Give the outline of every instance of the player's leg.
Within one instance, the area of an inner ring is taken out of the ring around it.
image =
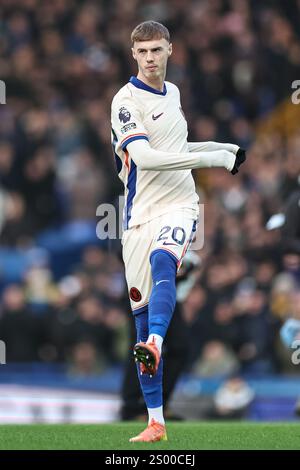
[[[144,374],[140,363],[137,361],[138,374],[142,390],[148,410],[149,416],[149,423],[152,418],[164,424],[164,421],[162,411],[162,381],[163,361],[161,357],[157,372],[152,378],[149,374]],[[144,312],[135,316],[135,320],[137,335],[137,343],[146,342],[149,335],[148,324],[148,309]]]
[[[159,365],[156,373],[153,377],[148,374],[143,374],[143,364],[137,361],[137,370],[141,388],[147,408],[148,414],[148,426],[142,433],[130,439],[131,442],[153,442],[163,440],[167,440],[165,425],[163,414],[163,394],[162,390],[163,366],[163,361],[160,357]],[[145,342],[149,334],[148,327],[148,310],[146,306],[145,311],[134,316],[135,320],[137,335],[137,340],[139,344]]]
[[[159,224],[159,229],[152,246],[152,251],[150,257],[152,280],[152,290],[149,302],[149,335],[146,343],[138,343],[135,347],[136,358],[144,364],[144,371],[154,376],[158,367],[162,344],[167,332],[174,310],[176,302],[176,289],[175,282],[177,271],[186,252],[193,238],[196,228],[195,220],[187,213],[182,211],[173,214],[169,214],[152,223]]]
[[[152,237],[149,239],[149,228],[145,225],[127,232],[123,238],[123,258],[125,265],[125,271],[132,311],[134,315],[138,342],[145,342],[149,334],[148,327],[148,304],[152,286],[151,271],[149,259]],[[132,442],[152,442],[166,439],[166,433],[162,410],[162,360],[160,360],[157,374],[152,378],[147,374],[143,374],[143,364],[137,361],[137,368],[140,384],[148,411],[149,421],[147,428],[139,435],[131,439]]]
[[[178,379],[185,367],[188,353],[188,327],[182,315],[180,303],[176,303],[175,310],[164,342],[163,361],[164,372],[163,377],[163,402],[164,418],[167,411],[167,419],[182,419],[181,417],[174,414],[167,409]],[[125,421],[132,420],[146,421],[148,415],[138,376],[136,372],[136,365],[133,359],[132,351],[137,341],[134,317],[129,319],[130,323],[130,352],[126,360],[122,386],[121,392],[122,400],[122,404],[120,412],[121,419]]]
[[[142,225],[125,231],[123,235],[122,242],[123,247],[122,252],[125,269],[125,274],[130,302],[131,309],[134,315],[142,312],[149,302],[149,299],[152,287],[151,270],[150,271],[149,255],[151,247],[151,239],[147,234],[147,228]]]
[[[120,411],[120,418],[124,421],[130,421],[135,420],[142,421],[146,421],[147,417],[147,411],[145,403],[137,373],[136,366],[133,355],[133,349],[137,341],[136,329],[134,316],[130,315],[128,319],[129,325],[129,348],[124,367],[123,382],[122,380],[121,395],[122,403]]]

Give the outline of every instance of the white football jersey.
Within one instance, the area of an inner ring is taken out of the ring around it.
[[[169,170],[165,171],[141,170],[136,165],[127,149],[127,145],[134,140],[147,139],[152,149],[166,152],[189,153],[187,138],[188,133],[187,124],[181,106],[179,89],[171,82],[165,82],[163,92],[153,89],[135,77],[131,77],[130,81],[114,96],[112,103],[112,140],[118,173],[125,187],[124,230],[139,225],[180,207],[195,210],[195,219],[198,213],[198,196],[195,189],[195,184],[190,170]]]

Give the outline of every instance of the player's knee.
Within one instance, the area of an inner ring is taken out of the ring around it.
[[[173,312],[176,302],[176,288],[175,284],[177,265],[175,258],[167,252],[162,250],[156,250],[152,255],[150,259],[151,265],[153,284],[153,288],[151,296],[151,307],[158,312],[163,311],[168,311]],[[171,319],[167,318],[167,325]],[[161,317],[158,321],[162,322]],[[154,322],[153,317],[151,322]]]
[[[175,258],[165,250],[156,250],[151,254],[150,259],[151,268],[153,280],[157,280],[157,276],[162,276],[173,279],[176,277],[177,265]]]

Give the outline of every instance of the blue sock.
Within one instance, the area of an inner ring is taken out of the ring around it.
[[[152,252],[150,259],[152,275],[153,285],[148,307],[149,311],[149,334],[157,334],[164,338],[166,334],[175,308],[176,300],[176,287],[175,282],[177,270],[177,259],[171,254],[164,250],[159,249]]]
[[[158,369],[156,374],[151,378],[146,374],[140,375],[140,366],[137,362],[137,370],[140,384],[143,394],[147,408],[156,408],[162,406],[163,401],[162,394],[163,396],[162,389],[163,365],[163,361],[161,357]],[[137,342],[146,342],[148,337],[148,309],[146,311],[135,316],[135,321],[137,333]]]

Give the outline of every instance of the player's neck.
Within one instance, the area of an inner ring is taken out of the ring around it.
[[[144,75],[139,72],[137,76],[137,78],[145,84],[152,88],[157,90],[161,92],[163,92],[164,88],[164,78],[166,77],[158,77],[154,80],[151,81],[147,79]]]

